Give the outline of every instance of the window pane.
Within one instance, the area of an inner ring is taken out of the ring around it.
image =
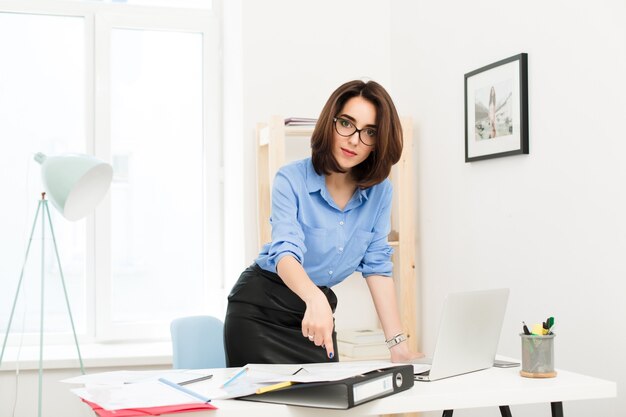
[[[112,321],[118,322],[166,320],[195,311],[203,298],[203,134],[202,111],[202,34],[161,31],[114,29],[111,36],[111,148],[115,174],[111,191],[112,213]]]
[[[33,159],[33,154],[39,151],[49,154],[69,152],[85,153],[85,81],[84,22],[82,18],[8,13],[0,13],[0,119],[0,188],[3,196],[0,207],[0,333],[5,331],[14,297],[42,186],[39,166]],[[69,222],[57,213],[51,204],[50,209],[58,248],[75,322],[79,333],[85,332],[85,221]],[[41,265],[41,221],[38,221],[12,326],[12,332],[39,332],[39,304]],[[50,231],[46,229],[45,266],[45,329],[50,332],[69,332],[71,328],[50,235]]]

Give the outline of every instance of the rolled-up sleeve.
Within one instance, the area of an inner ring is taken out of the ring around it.
[[[284,256],[291,255],[302,264],[306,248],[304,241],[304,234],[301,226],[297,220],[298,204],[297,192],[290,181],[284,170],[280,170],[275,177],[272,192],[272,214],[270,220],[272,231],[272,242],[268,250],[268,254],[267,265],[276,272],[276,268],[279,262]]]
[[[367,277],[373,275],[392,276],[393,266],[391,259],[393,250],[388,243],[388,236],[390,232],[391,226],[392,187],[390,182],[387,182],[381,197],[381,205],[374,222],[373,232],[374,236],[365,253],[362,262],[356,270],[362,273],[363,277]]]

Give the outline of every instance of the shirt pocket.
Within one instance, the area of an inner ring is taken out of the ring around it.
[[[332,253],[333,244],[336,231],[331,229],[312,227],[302,223],[302,228],[304,235],[304,243],[306,250],[304,257],[310,261],[318,262],[328,256]]]
[[[357,229],[350,240],[346,244],[346,254],[347,256],[346,263],[355,269],[358,267],[363,259],[366,252],[374,237],[374,233],[367,231]]]

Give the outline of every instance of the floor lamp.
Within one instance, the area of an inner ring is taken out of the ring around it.
[[[41,237],[42,241],[41,256],[41,284],[40,317],[38,407],[38,416],[41,417],[42,409],[43,346],[44,322],[44,284],[45,280],[44,263],[45,225],[49,226],[64,293],[67,308],[80,364],[81,371],[84,375],[83,364],[74,324],[52,223],[48,206],[46,195],[60,213],[68,220],[75,221],[85,217],[92,212],[105,195],[111,183],[113,172],[111,165],[89,155],[77,154],[67,154],[48,157],[41,153],[36,153],[34,159],[41,165],[42,179],[46,192],[42,192],[42,197],[39,201],[30,235],[6,332],[0,355],[0,366],[3,357],[24,275],[24,271],[38,219],[41,215]]]

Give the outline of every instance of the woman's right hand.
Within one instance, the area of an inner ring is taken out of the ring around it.
[[[302,335],[308,339],[317,346],[325,347],[327,353],[327,357],[332,359],[334,356],[334,348],[332,336],[334,324],[333,319],[332,310],[325,295],[320,290],[316,288],[317,291],[313,293],[311,297],[305,300],[306,308],[302,323]]]
[[[325,295],[312,281],[308,276],[300,263],[292,256],[285,256],[278,262],[277,269],[277,273],[289,288],[297,294],[306,303],[306,308],[302,323],[302,335],[318,346],[324,346],[328,357],[332,359],[334,356],[334,349],[332,337],[333,329],[333,319],[332,310]]]

